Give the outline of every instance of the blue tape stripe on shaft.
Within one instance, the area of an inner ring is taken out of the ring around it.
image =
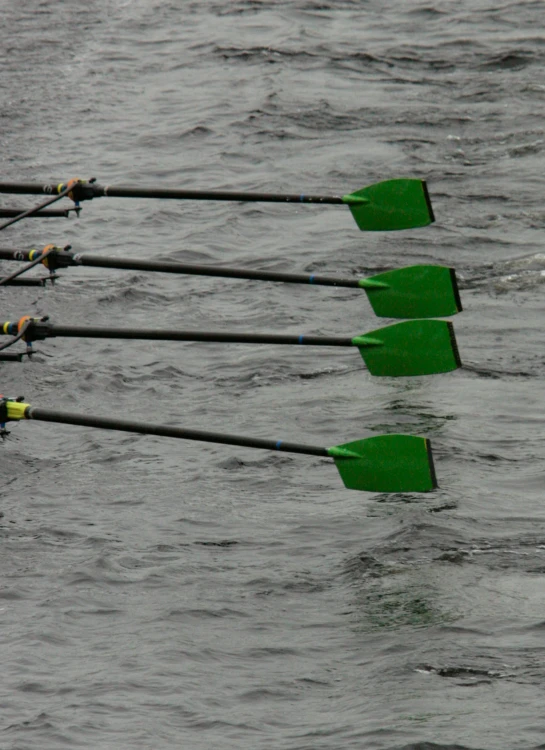
[[[300,335],[298,338],[298,343],[301,344],[303,343],[304,335]]]
[[[276,447],[277,450],[279,450],[281,445],[282,445],[283,441],[284,440],[278,440],[275,447]]]
[[[301,194],[299,199],[300,199],[301,202],[304,201],[305,195],[303,194]]]
[[[314,283],[315,275],[311,275],[309,278],[309,283],[312,284]]]

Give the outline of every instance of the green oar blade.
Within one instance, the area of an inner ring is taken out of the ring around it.
[[[328,452],[332,456],[346,488],[374,492],[425,492],[435,489],[437,485],[429,440],[420,437],[401,435],[382,435],[370,438],[358,440],[330,448]],[[343,452],[348,452],[359,457],[342,457]]]
[[[415,265],[382,273],[359,281],[360,285],[365,291],[375,314],[380,317],[403,318],[426,318],[450,316],[462,311],[461,303],[454,269],[436,265]]]
[[[395,179],[377,183],[350,194],[343,196],[342,201],[348,205],[360,230],[376,231],[399,230],[427,226],[435,220],[425,181],[418,179]]]
[[[461,364],[452,323],[438,320],[409,320],[369,332],[352,340],[354,345],[358,346],[362,357],[371,374],[378,376],[413,376],[433,374],[456,370]]]

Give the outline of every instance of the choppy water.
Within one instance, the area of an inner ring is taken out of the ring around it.
[[[3,482],[0,557],[0,747],[12,750],[72,748],[228,748],[417,750],[527,750],[545,747],[544,248],[545,47],[542,2],[333,0],[74,1],[0,0],[0,172],[2,180],[47,182],[95,175],[101,183],[343,193],[391,176],[425,176],[438,220],[431,228],[388,234],[359,234],[346,209],[102,199],[86,204],[80,220],[25,221],[1,233],[0,246],[72,245],[79,252],[157,257],[284,270],[366,275],[385,268],[430,261],[454,265],[461,280],[464,313],[453,320],[465,369],[447,375],[410,379],[372,379],[352,351],[50,339],[31,363],[2,365],[2,391],[40,406],[117,415],[328,445],[383,432],[422,434],[432,438],[440,489],[432,494],[375,495],[345,491],[329,461],[31,422],[15,425],[0,451]],[[352,335],[378,327],[364,296],[356,291],[76,268],[68,270],[54,289],[2,289],[2,319],[48,313],[55,322],[299,332]],[[1,206],[32,205],[32,198],[1,197]]]

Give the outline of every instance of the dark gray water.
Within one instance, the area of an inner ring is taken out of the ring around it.
[[[2,391],[39,406],[112,415],[326,445],[384,432],[419,434],[432,438],[440,489],[432,494],[377,495],[345,491],[330,461],[33,422],[17,424],[0,450],[3,481],[0,558],[0,747],[12,750],[74,748],[274,748],[279,750],[418,749],[527,750],[545,747],[545,525],[544,290],[545,45],[542,2],[294,0],[115,1],[61,2],[0,0],[0,176],[4,180],[54,182],[95,175],[101,182],[185,187],[345,193],[386,177],[426,177],[438,221],[429,228],[386,234],[359,234],[347,209],[102,199],[85,204],[80,220],[28,220],[2,232],[0,246],[73,245],[74,250],[284,270],[367,275],[386,268],[429,261],[454,265],[461,280],[464,313],[453,320],[465,369],[444,376],[374,380],[350,350],[49,339],[31,363],[2,365]],[[56,323],[251,330],[353,335],[381,326],[358,291],[76,268],[65,271],[55,289],[2,289],[2,320],[47,313]],[[1,206],[32,205],[33,198],[2,196]]]

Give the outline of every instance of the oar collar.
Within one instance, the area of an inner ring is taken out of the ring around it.
[[[9,434],[5,426],[8,421],[13,421],[25,419],[27,414],[27,409],[31,408],[28,403],[24,403],[24,397],[20,397],[13,399],[5,398],[0,393],[0,436],[3,440]]]
[[[56,192],[59,193],[69,189],[68,196],[75,204],[78,208],[80,201],[93,199],[97,194],[96,178],[92,177],[88,181],[77,178],[69,179],[66,183],[61,183],[56,187]]]

